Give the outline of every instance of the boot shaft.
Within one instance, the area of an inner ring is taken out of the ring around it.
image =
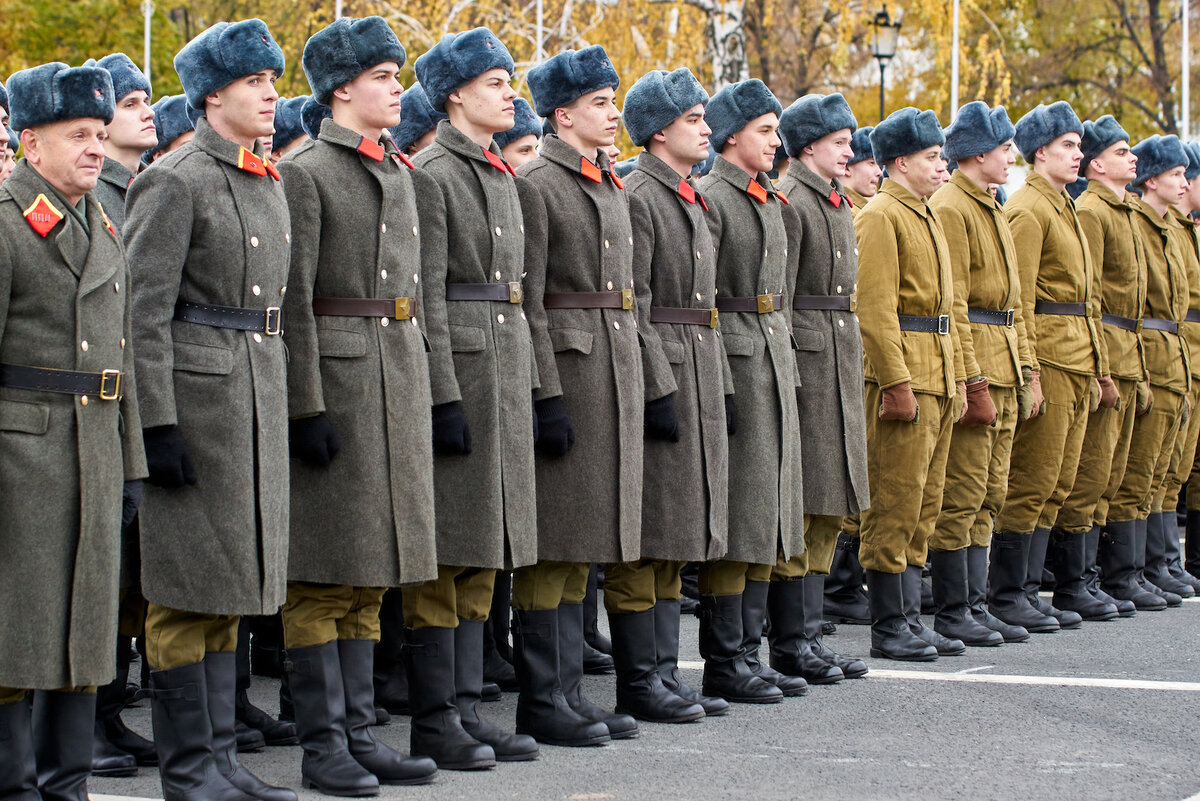
[[[742,624],[743,626],[743,594],[733,594],[720,596],[702,595],[700,600],[701,608],[700,644],[701,656],[707,661],[726,661],[739,659],[743,643]]]
[[[767,614],[770,622],[768,639],[772,653],[795,653],[800,647],[801,641],[806,638],[805,595],[804,578],[796,578],[791,580],[769,582],[767,597]]]
[[[0,765],[5,766],[0,772],[0,798],[16,801],[40,801],[31,711],[31,699],[27,698],[0,706]]]
[[[295,708],[296,723],[301,745],[306,754],[322,756],[345,751],[347,747],[345,694],[337,642],[332,641],[321,645],[288,649],[288,658],[285,664]]]
[[[88,801],[87,779],[91,772],[96,697],[94,693],[78,692],[38,691],[34,693],[32,709],[32,735],[37,767],[37,781],[42,801]],[[11,768],[7,765],[2,769],[7,772]]]

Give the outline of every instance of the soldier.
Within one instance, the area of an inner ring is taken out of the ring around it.
[[[782,105],[761,81],[754,79],[724,86],[710,101],[706,113],[711,147],[718,153],[711,170],[699,184],[710,210],[706,217],[716,252],[716,305],[722,316],[722,335],[737,401],[737,434],[729,442],[729,544],[724,559],[703,563],[699,578],[701,610],[700,651],[705,660],[703,694],[741,703],[773,703],[808,691],[804,678],[781,675],[758,657],[771,575],[777,561],[789,568],[788,561],[803,550],[803,492],[799,421],[796,409],[797,372],[791,337],[790,301],[795,274],[788,266],[798,228],[791,211],[767,177],[781,142],[777,133]]]
[[[282,158],[300,147],[310,139],[302,124],[301,118],[302,110],[309,97],[302,96],[279,100],[276,107],[275,124],[275,131],[272,136],[270,158],[272,162],[277,164]]]
[[[95,62],[96,66],[108,71],[113,82],[116,103],[113,122],[107,126],[107,138],[104,143],[106,158],[95,196],[119,231],[124,227],[126,193],[138,170],[142,153],[158,143],[153,110],[150,104],[151,87],[144,74],[123,53],[114,53]]]
[[[909,107],[893,113],[870,133],[875,160],[890,173],[876,198],[862,211],[855,225],[861,264],[859,306],[866,365],[867,455],[872,496],[871,507],[862,514],[860,560],[866,572],[872,621],[872,657],[925,661],[964,652],[962,641],[945,638],[920,621],[920,586],[928,539],[937,518],[952,424],[961,418],[966,403],[965,380],[953,306],[953,274],[947,244],[934,214],[924,200],[941,184],[943,132],[934,113]]]
[[[537,562],[532,393],[538,384],[530,326],[522,309],[524,254],[520,203],[512,170],[501,157],[492,135],[512,126],[514,91],[510,84],[514,63],[505,45],[487,27],[445,36],[416,62],[416,73],[433,109],[450,115],[437,125],[433,143],[421,151],[416,163],[439,184],[446,200],[443,225],[449,238],[445,293],[449,338],[435,345],[430,364],[433,391],[438,577],[403,591],[414,752],[432,755],[441,767],[472,767],[489,753],[493,763],[537,759],[539,746],[528,734],[513,735],[498,729],[481,716],[484,628],[490,613],[496,571],[524,567]],[[461,419],[462,440],[455,439],[455,413]]]
[[[12,172],[15,167],[15,156],[18,148],[13,143],[20,145],[16,135],[9,126],[9,103],[8,96],[3,83],[0,83],[0,184],[2,184]]]
[[[1153,611],[1181,604],[1181,595],[1158,586],[1152,579],[1160,575],[1143,573],[1149,558],[1164,553],[1166,533],[1159,515],[1150,526],[1150,511],[1166,477],[1178,431],[1188,416],[1187,395],[1190,389],[1190,367],[1186,343],[1179,332],[1189,304],[1187,268],[1178,238],[1170,232],[1177,225],[1168,210],[1187,193],[1187,153],[1177,137],[1155,135],[1137,144],[1132,151],[1139,161],[1133,186],[1141,192],[1141,199],[1134,202],[1136,230],[1142,241],[1148,267],[1141,336],[1150,389],[1150,409],[1135,421],[1124,478],[1111,503],[1107,528],[1108,541],[1101,554],[1103,588],[1114,597],[1133,601],[1138,608]],[[1147,592],[1159,597],[1159,604],[1147,597]]]
[[[241,614],[273,614],[284,600],[288,521],[287,420],[284,346],[279,338],[290,238],[286,202],[274,167],[265,163],[259,138],[272,135],[276,93],[272,84],[284,68],[284,55],[260,19],[213,25],[186,45],[174,59],[190,108],[199,114],[195,138],[143,173],[129,191],[125,237],[134,275],[133,300],[138,364],[144,390],[139,397],[150,476],[140,523],[143,594],[149,603],[146,630],[153,721],[164,795],[172,799],[295,801],[293,791],[266,785],[237,762],[234,730],[237,628]]]
[[[438,123],[449,117],[445,112],[434,109],[420,83],[415,83],[401,96],[401,120],[399,124],[391,128],[389,132],[399,150],[411,158],[415,156],[433,143]]]
[[[989,571],[989,611],[1004,622],[1041,633],[1082,625],[1078,613],[1055,608],[1038,597],[1049,531],[1074,481],[1092,396],[1112,406],[1117,396],[1111,380],[1099,385],[1098,376],[1108,376],[1106,348],[1100,337],[1095,272],[1073,200],[1063,191],[1079,172],[1082,124],[1067,102],[1058,102],[1048,106],[1040,105],[1017,121],[1014,141],[1031,170],[1025,184],[1004,204],[1015,246],[1021,289],[1021,308],[1032,358],[1031,385],[1044,396],[1046,411],[1020,424],[1014,438],[1006,498],[995,524]]]
[[[791,569],[772,577],[769,593],[771,666],[785,674],[801,676],[811,683],[831,683],[842,678],[859,678],[868,672],[863,661],[840,657],[821,640],[825,577],[829,573],[843,516],[857,514],[869,505],[863,391],[863,353],[855,310],[858,260],[851,205],[840,180],[854,154],[851,143],[858,124],[842,94],[808,95],[794,102],[780,117],[780,134],[791,161],[786,177],[776,185],[787,196],[799,225],[798,243],[788,251],[794,293],[791,319],[799,379],[797,400],[803,449],[805,552],[792,558]]]
[[[870,144],[870,134],[874,129],[872,125],[855,129],[851,143],[851,148],[854,154],[847,162],[845,176],[842,182],[846,195],[851,202],[851,211],[855,218],[868,201],[877,194],[882,171],[876,162]]]
[[[0,567],[0,594],[8,610],[25,610],[4,616],[0,677],[0,798],[86,799],[96,715],[96,688],[114,677],[113,645],[117,639],[120,530],[134,515],[146,464],[141,445],[130,339],[129,275],[117,230],[90,194],[102,170],[104,130],[114,115],[112,80],[103,68],[55,62],[16,72],[9,80],[14,124],[26,153],[0,191],[0,431],[0,490],[7,506]]]
[[[688,180],[692,165],[706,156],[710,129],[704,120],[708,95],[690,70],[683,68],[668,72],[655,70],[641,77],[626,93],[622,119],[634,145],[644,148],[627,180],[634,241],[635,273],[649,273],[652,302],[650,319],[672,371],[678,431],[677,442],[649,438],[644,447],[641,562],[612,568],[607,577],[614,589],[605,591],[617,679],[617,708],[644,720],[683,722],[729,711],[726,700],[703,697],[682,680],[678,668],[682,568],[685,563],[722,557],[727,543],[728,422],[733,413],[731,381],[721,339],[716,334],[715,263],[702,199]],[[640,602],[615,595],[623,574],[644,592]],[[658,375],[652,364],[646,364],[646,376]],[[648,388],[647,395],[662,393]]]
[[[1111,407],[1102,405],[1089,415],[1074,485],[1059,512],[1051,537],[1050,566],[1056,575],[1053,606],[1078,613],[1085,620],[1104,620],[1136,613],[1132,601],[1114,599],[1099,588],[1095,569],[1101,530],[1106,523],[1109,506],[1124,477],[1136,412],[1143,411],[1148,391],[1138,329],[1146,292],[1146,255],[1134,225],[1134,211],[1125,187],[1135,179],[1137,158],[1131,151],[1128,135],[1110,114],[1085,123],[1081,143],[1083,172],[1088,188],[1077,199],[1078,216],[1102,290],[1100,297],[1104,337],[1110,374],[1120,402]]]
[[[498,133],[494,139],[506,161],[515,169],[537,157],[542,131],[542,123],[527,101],[517,96],[514,100],[514,126],[507,131]]]
[[[946,132],[945,155],[958,164],[950,180],[930,204],[938,216],[949,250],[956,300],[967,303],[969,325],[959,331],[967,382],[968,410],[962,421],[953,428],[938,523],[929,545],[936,615],[934,629],[969,646],[991,646],[1028,640],[1029,632],[990,616],[985,607],[988,557],[993,521],[1005,496],[1013,435],[1018,422],[1037,414],[1040,403],[1028,381],[1033,367],[1020,302],[1020,286],[1014,245],[1006,216],[987,187],[1006,183],[1014,158],[1011,141],[1015,130],[1003,106],[992,109],[979,100],[964,105]]]
[[[195,134],[194,121],[189,113],[186,95],[163,96],[153,104],[155,128],[157,141],[153,147],[147,151],[151,163],[160,156],[178,149],[192,140]]]

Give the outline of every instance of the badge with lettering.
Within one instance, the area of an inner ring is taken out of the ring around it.
[[[34,203],[22,213],[29,224],[44,239],[54,227],[65,217],[47,198],[45,194],[39,194]]]

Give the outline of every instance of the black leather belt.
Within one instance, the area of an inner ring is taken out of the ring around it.
[[[1185,317],[1185,321],[1191,323],[1200,323],[1200,309],[1188,310]]]
[[[1087,307],[1086,303],[1080,302],[1065,302],[1037,301],[1035,304],[1035,313],[1040,314],[1070,316],[1087,316]]]
[[[506,283],[450,283],[446,285],[446,299],[450,301],[493,301],[520,304],[523,300],[522,284],[518,281]]]
[[[315,297],[313,301],[313,313],[320,316],[375,317],[400,320],[407,320],[413,318],[417,311],[417,299],[408,297],[381,299],[357,298]]]
[[[978,308],[968,308],[968,315],[969,321],[974,323],[998,326],[1012,327],[1014,323],[1014,310],[997,310]]]
[[[545,292],[543,298],[543,307],[547,309],[588,309],[601,308],[630,310],[634,308],[634,293],[632,289],[591,292]]]
[[[945,335],[950,334],[950,315],[943,315],[931,317],[899,314],[898,317],[900,329],[904,331],[930,333]]]
[[[856,311],[856,296],[846,296],[795,295],[793,299],[793,310]]]
[[[1144,318],[1142,322],[1143,329],[1164,331],[1173,334],[1178,334],[1179,330],[1179,325],[1177,322],[1158,318]]]
[[[1138,320],[1121,316],[1104,313],[1101,318],[1102,323],[1124,330],[1134,332],[1138,331]]]
[[[103,400],[120,400],[122,396],[122,372],[114,369],[93,373],[13,365],[0,364],[0,386],[26,390],[43,391],[85,396],[96,396]]]
[[[197,303],[180,299],[176,305],[175,318],[177,320],[219,328],[260,332],[267,335],[275,336],[281,334],[281,307],[272,307],[254,309]]]
[[[703,309],[676,307],[652,307],[650,311],[650,321],[654,323],[660,323],[694,325],[699,325],[714,328],[718,326],[718,312],[717,308]]]
[[[722,312],[742,312],[763,314],[781,310],[783,306],[783,294],[766,294],[750,297],[717,297],[716,304],[717,309]]]

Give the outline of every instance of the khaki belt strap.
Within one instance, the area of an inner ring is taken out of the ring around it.
[[[650,321],[654,323],[660,323],[694,325],[706,326],[710,328],[716,328],[718,324],[718,309],[714,308],[710,309],[682,308],[672,307],[652,307],[650,311]]]
[[[451,301],[491,301],[518,304],[523,301],[523,291],[521,281],[505,283],[451,283],[446,285],[446,300]]]
[[[734,312],[763,314],[783,310],[783,294],[766,294],[751,297],[718,297],[716,301],[716,308],[722,312]]]
[[[120,400],[122,396],[122,372],[114,369],[94,373],[4,364],[0,364],[0,386],[18,389],[53,392],[83,396],[95,396],[103,400]]]
[[[794,310],[812,310],[845,311],[852,312],[856,311],[856,296],[831,296],[809,295],[795,295],[792,306]]]
[[[408,297],[385,299],[314,297],[312,306],[314,315],[325,316],[374,317],[407,320],[415,316],[417,311],[417,299]]]
[[[543,306],[547,309],[620,309],[629,310],[634,308],[634,294],[632,289],[592,292],[546,292],[543,297]]]

